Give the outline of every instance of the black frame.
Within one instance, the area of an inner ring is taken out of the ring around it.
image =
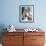
[[[34,21],[34,5],[19,5],[19,21],[22,23],[33,23]],[[25,9],[26,7],[33,8],[31,9],[32,11],[32,20],[27,21],[23,21],[22,18],[22,10],[23,6]]]

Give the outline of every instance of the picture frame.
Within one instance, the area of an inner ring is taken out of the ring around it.
[[[34,22],[34,5],[19,5],[19,21],[23,23],[29,23],[30,21],[30,23]]]

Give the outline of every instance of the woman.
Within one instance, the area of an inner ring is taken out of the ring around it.
[[[22,19],[23,21],[27,21],[32,20],[32,15],[30,13],[30,7],[22,7]]]

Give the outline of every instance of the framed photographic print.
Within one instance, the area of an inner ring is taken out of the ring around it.
[[[27,22],[34,22],[34,5],[20,5],[19,8],[19,21],[22,22],[26,23]]]

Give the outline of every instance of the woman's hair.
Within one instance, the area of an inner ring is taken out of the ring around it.
[[[23,16],[24,8],[24,7],[22,7],[22,14]]]

